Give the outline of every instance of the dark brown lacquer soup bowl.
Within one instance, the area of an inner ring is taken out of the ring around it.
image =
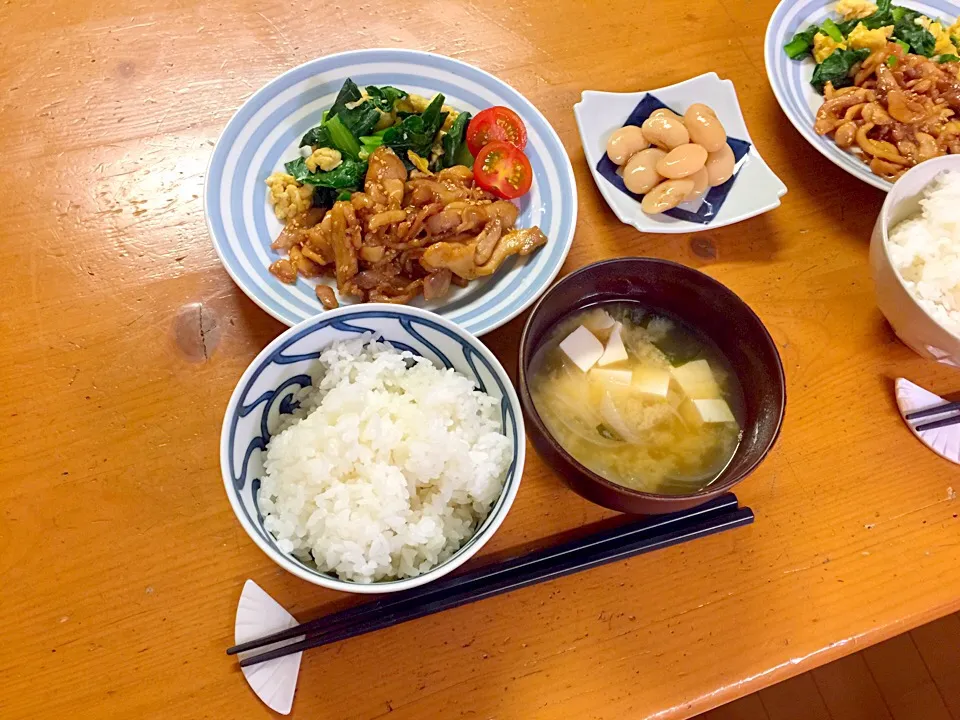
[[[706,274],[673,262],[647,258],[623,258],[591,264],[565,277],[543,296],[530,315],[523,332],[520,349],[519,385],[520,397],[528,422],[529,436],[537,451],[574,491],[590,501],[615,510],[637,514],[661,514],[694,507],[730,490],[758,466],[773,446],[780,431],[786,404],[786,388],[782,363],[773,339],[752,309],[733,292]],[[576,312],[596,304],[616,301],[635,301],[680,318],[709,337],[726,356],[743,388],[745,417],[742,439],[731,461],[713,482],[696,493],[685,495],[662,495],[634,490],[609,481],[582,465],[554,439],[534,406],[530,390],[531,368],[538,351],[558,322]]]

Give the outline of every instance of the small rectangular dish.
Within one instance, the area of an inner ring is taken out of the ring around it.
[[[620,220],[644,232],[669,234],[698,232],[725,226],[762,214],[778,207],[787,188],[762,159],[749,136],[733,83],[719,78],[716,73],[709,73],[668,87],[633,93],[615,93],[586,90],[574,110],[586,157],[595,181],[603,197]],[[606,155],[607,139],[617,129],[628,124],[639,125],[658,109],[667,108],[680,115],[693,103],[703,103],[712,108],[726,130],[728,143],[736,161],[734,176],[726,183],[710,189],[703,197],[658,215],[647,215],[641,208],[642,196],[628,191],[614,164]]]

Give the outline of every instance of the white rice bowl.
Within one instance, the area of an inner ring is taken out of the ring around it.
[[[945,171],[936,177],[924,192],[920,213],[898,224],[890,231],[887,246],[891,262],[909,292],[923,309],[940,325],[954,334],[960,334],[960,171]]]
[[[323,371],[298,397],[300,408],[286,417],[267,446],[257,502],[267,531],[276,539],[279,548],[343,580],[364,583],[420,576],[452,556],[473,536],[500,495],[512,457],[512,446],[501,427],[499,401],[476,389],[473,381],[451,369],[441,370],[427,360],[366,336],[330,346],[319,358]]]

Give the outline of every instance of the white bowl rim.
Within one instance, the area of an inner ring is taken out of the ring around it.
[[[287,329],[261,350],[245,369],[229,399],[221,428],[220,443],[220,463],[222,480],[232,510],[246,533],[267,556],[285,570],[306,581],[330,589],[359,594],[379,594],[404,591],[433,581],[453,571],[473,557],[497,531],[509,512],[516,497],[522,477],[525,460],[526,438],[522,408],[512,382],[502,365],[489,349],[472,334],[446,319],[424,309],[409,306],[383,303],[367,303],[341,307],[306,319]],[[292,336],[308,328],[318,321],[376,311],[392,311],[437,323],[469,342],[471,348],[483,357],[497,373],[505,388],[516,424],[517,448],[513,478],[501,493],[506,493],[506,498],[482,534],[474,534],[475,540],[438,566],[417,577],[365,584],[342,580],[317,572],[310,572],[269,546],[249,524],[240,505],[229,472],[228,438],[230,433],[229,421],[240,401],[241,390],[252,375],[274,351]]]
[[[897,206],[910,198],[902,198],[894,203],[894,192],[888,192],[880,212],[881,247],[885,260],[891,269],[899,285],[918,309],[938,328],[948,334],[960,344],[960,334],[946,327],[936,320],[917,300],[906,286],[899,271],[893,263],[888,247],[890,218]],[[920,170],[928,171],[936,170],[924,186],[922,193],[941,172],[952,169],[960,173],[960,156],[954,155],[947,155],[922,162],[910,169],[896,182],[900,182]],[[945,166],[940,168],[933,168],[932,165]],[[895,188],[895,183],[891,188]]]
[[[569,238],[564,239],[566,247],[538,293],[523,303],[519,303],[503,318],[485,328],[474,337],[484,335],[503,326],[514,319],[534,304],[553,284],[567,260],[575,240],[579,209],[579,192],[571,158],[562,139],[552,124],[535,103],[512,85],[480,67],[451,56],[419,49],[378,46],[326,54],[311,58],[269,79],[237,107],[218,134],[210,153],[204,174],[203,201],[202,205],[207,233],[221,267],[225,270],[236,286],[263,311],[286,326],[288,322],[258,296],[233,269],[223,256],[215,235],[207,203],[207,184],[210,178],[216,150],[235,118],[273,83],[296,72],[305,66],[322,59],[350,60],[355,57],[378,51],[401,51],[414,56],[437,57],[480,73],[508,88],[526,101],[545,126],[549,136],[562,151],[562,158],[566,161],[558,170],[568,176],[572,191],[572,198],[561,198],[559,202],[569,202],[571,209]],[[353,303],[358,306],[372,303]]]

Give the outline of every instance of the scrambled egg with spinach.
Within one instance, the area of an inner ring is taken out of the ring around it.
[[[312,204],[313,189],[309,186],[302,186],[298,184],[293,176],[285,173],[276,172],[269,176],[265,181],[268,187],[268,193],[267,197],[269,204],[273,207],[275,215],[280,221],[284,222],[309,209]]]
[[[332,171],[342,163],[342,155],[338,150],[324,147],[314,150],[310,156],[306,158],[305,163],[310,172],[316,172],[318,168],[322,171],[327,172]]]
[[[822,63],[837,50],[846,50],[848,46],[846,42],[842,41],[838,42],[828,35],[822,33],[818,33],[814,36],[813,57],[818,64]]]
[[[844,20],[863,19],[872,15],[877,12],[878,6],[868,0],[839,0],[836,4],[834,9]]]
[[[893,5],[891,0],[880,0],[876,3],[865,0],[839,0],[834,9],[841,19],[835,20],[829,18],[819,25],[813,25],[795,35],[784,48],[787,55],[794,60],[812,56],[817,65],[811,82],[821,94],[828,81],[836,89],[853,84],[853,79],[862,62],[874,52],[881,51],[891,42],[896,43],[906,52],[931,58],[940,63],[960,61],[960,19],[953,22],[939,20],[907,8]],[[897,62],[897,57],[891,54],[890,64]]]
[[[872,30],[867,28],[861,21],[847,37],[847,41],[850,48],[859,49],[867,49],[874,51],[884,48],[894,32],[894,25],[877,28]]]
[[[337,199],[345,199],[363,186],[370,155],[382,145],[391,148],[408,168],[434,172],[457,165],[472,166],[473,162],[466,145],[466,130],[471,118],[470,112],[460,113],[445,103],[441,93],[430,99],[389,86],[368,86],[361,89],[349,78],[342,87],[332,107],[323,114],[320,124],[306,133],[300,142],[301,156],[284,164],[285,172],[275,172],[265,179],[268,190],[267,198],[279,220],[285,222],[313,207],[330,208]]]

